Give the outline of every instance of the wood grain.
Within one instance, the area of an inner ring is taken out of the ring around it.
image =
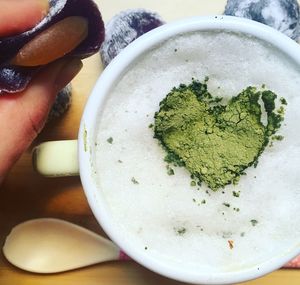
[[[32,218],[53,217],[67,220],[78,224],[105,236],[103,231],[93,216],[83,192],[79,178],[62,178],[52,179],[40,177],[33,171],[31,163],[31,148],[22,157],[15,166],[0,189],[0,245],[4,243],[6,237],[12,227],[21,222]],[[110,285],[117,284],[129,285],[142,284],[148,285],[157,284],[167,285],[184,284],[160,276],[146,269],[134,262],[111,262],[61,274],[49,275],[32,274],[19,270],[8,263],[1,253],[0,258],[0,285],[8,285],[12,284],[23,285],[42,285],[59,284],[66,285],[83,284],[87,285],[106,284]],[[72,106],[64,117],[48,124],[35,142],[32,147],[44,141],[76,138],[81,115],[86,101],[102,69],[99,56],[96,55],[84,61],[84,68],[73,82],[74,92]],[[142,7],[157,11],[168,21],[188,16],[214,14],[222,13],[226,0],[163,0],[142,1],[138,0],[98,0],[97,2],[105,20],[109,19],[118,12],[125,9]],[[279,270],[259,279],[244,283],[250,285],[283,284],[296,285],[300,284],[300,270]]]

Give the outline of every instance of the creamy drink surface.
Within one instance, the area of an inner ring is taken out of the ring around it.
[[[97,173],[97,184],[104,197],[113,218],[118,225],[120,233],[137,248],[143,250],[146,254],[171,266],[176,266],[187,272],[225,272],[251,268],[273,257],[277,252],[286,253],[299,245],[300,225],[300,137],[299,133],[300,111],[300,98],[298,90],[300,83],[300,70],[292,61],[270,45],[255,38],[227,32],[210,31],[186,34],[172,38],[152,49],[138,59],[128,70],[111,92],[99,114],[96,146],[95,166]],[[284,97],[287,101],[285,120],[277,134],[285,137],[282,141],[275,141],[272,147],[267,147],[261,156],[257,168],[249,167],[236,186],[230,185],[216,192],[211,191],[204,184],[200,187],[191,186],[190,174],[183,168],[174,168],[175,175],[168,175],[164,158],[166,153],[153,137],[153,129],[148,126],[154,123],[154,113],[159,110],[159,103],[173,87],[182,83],[189,84],[193,78],[203,81],[209,75],[208,90],[212,95],[224,97],[224,102],[248,86],[261,87],[263,84],[278,95],[278,107],[280,97]],[[233,195],[233,191],[241,193],[238,198]]]

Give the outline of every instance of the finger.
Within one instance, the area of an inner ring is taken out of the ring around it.
[[[56,62],[45,68],[32,82],[25,91],[20,94],[5,95],[0,97],[0,137],[2,138],[0,142],[0,155],[1,159],[0,168],[0,180],[7,172],[29,146],[36,137],[44,125],[51,107],[59,90],[69,83],[76,74],[80,71],[82,64],[79,59],[68,60],[64,59]]]
[[[21,33],[28,30],[33,27],[44,18],[47,13],[49,9],[49,4],[48,0],[0,0],[0,37],[10,36]]]

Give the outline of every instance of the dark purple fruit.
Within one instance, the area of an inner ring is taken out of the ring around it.
[[[64,114],[68,109],[71,104],[72,92],[72,88],[71,84],[69,84],[59,92],[54,103],[50,112],[48,116],[48,121],[58,118]]]
[[[299,6],[297,0],[228,0],[225,10],[224,14],[229,15],[247,18],[252,20],[257,21],[270,26],[280,31],[285,34],[291,38],[297,40],[300,34],[299,17]]]
[[[156,13],[142,9],[131,9],[122,12],[116,15],[106,24],[105,29],[105,39],[101,47],[100,52],[101,57],[103,65],[106,66],[110,63],[113,58],[119,54],[119,52],[123,49],[129,44],[142,35],[155,28],[164,24],[165,23],[160,16]]]
[[[17,67],[10,67],[0,66],[0,97],[2,93],[13,93],[23,91],[30,81],[36,70],[35,68]]]
[[[49,0],[50,8],[47,16],[38,24],[32,29],[21,34],[10,37],[0,38],[0,94],[3,92],[12,93],[24,90],[29,82],[34,72],[34,68],[19,68],[12,64],[12,60],[18,53],[18,51],[37,36],[42,33],[53,25],[69,17],[78,16],[86,19],[88,27],[88,34],[73,50],[63,55],[84,58],[85,58],[90,56],[98,51],[104,39],[104,35],[105,33],[103,20],[96,4],[91,0]],[[6,70],[9,70],[9,76],[7,76]],[[48,49],[45,49],[45,53],[47,53]],[[30,73],[26,73],[28,69]]]

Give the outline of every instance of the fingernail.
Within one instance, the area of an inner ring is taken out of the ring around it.
[[[79,72],[81,69],[83,65],[80,59],[75,58],[68,61],[67,61],[60,69],[56,76],[55,81],[55,89],[56,87],[58,91],[65,87]]]
[[[42,9],[41,11],[43,16],[47,15],[49,11],[49,1],[47,0],[36,0],[36,1],[38,4]]]

